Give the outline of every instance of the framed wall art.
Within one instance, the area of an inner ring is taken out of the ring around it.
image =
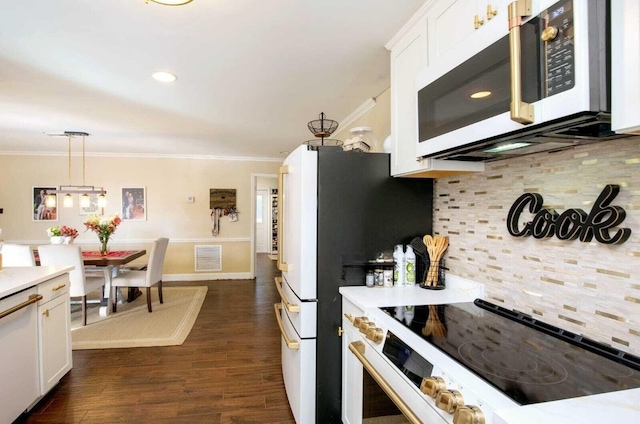
[[[47,197],[51,191],[57,190],[57,187],[45,186],[36,186],[32,188],[32,202],[31,209],[33,221],[58,221],[58,198],[57,194],[50,194],[55,197],[55,201],[53,205],[47,206]]]
[[[122,199],[122,209],[121,218],[125,221],[146,220],[146,191],[145,187],[125,187],[121,189]]]

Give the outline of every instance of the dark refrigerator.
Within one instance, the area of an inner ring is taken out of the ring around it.
[[[279,173],[280,236],[278,265],[282,272],[281,293],[282,301],[276,308],[282,333],[282,366],[287,394],[297,424],[318,423],[341,423],[341,339],[337,331],[341,325],[341,297],[338,291],[340,286],[364,285],[367,262],[384,253],[390,255],[396,243],[408,244],[412,238],[432,233],[432,206],[433,180],[390,177],[390,155],[381,153],[345,152],[339,147],[319,147],[314,149],[301,146],[286,159]]]

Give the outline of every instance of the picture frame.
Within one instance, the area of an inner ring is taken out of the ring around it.
[[[146,207],[146,187],[123,187],[121,190],[122,208],[121,217],[122,221],[145,221],[147,212]]]
[[[80,195],[78,195],[79,215],[100,215],[98,216],[104,215],[104,208],[100,208],[98,205],[98,194],[93,193],[89,194],[90,206],[85,208],[80,205]]]
[[[32,221],[58,221],[58,194],[53,194],[55,197],[55,206],[52,207],[46,206],[46,198],[49,192],[57,190],[57,187],[53,186],[32,186],[32,200],[31,207]]]

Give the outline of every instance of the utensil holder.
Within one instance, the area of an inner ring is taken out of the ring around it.
[[[440,290],[445,289],[445,273],[448,269],[446,268],[444,259],[440,259],[437,264],[433,264],[436,266],[431,266],[431,264],[427,264],[427,269],[425,275],[423,279],[421,279],[420,287],[425,289],[436,290]],[[433,281],[435,284],[430,285],[426,283],[429,281]]]

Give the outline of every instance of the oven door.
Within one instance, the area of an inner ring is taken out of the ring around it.
[[[604,22],[597,21],[606,14],[599,0],[580,1],[564,0],[559,2],[541,0],[539,11],[533,16],[521,15],[513,21],[522,23],[508,30],[506,21],[504,36],[475,55],[465,56],[464,52],[455,52],[424,70],[417,78],[419,137],[417,152],[418,156],[429,156],[479,141],[505,135],[533,126],[587,111],[606,110],[607,104],[601,104],[600,87],[590,87],[590,82],[600,79],[590,60],[597,62],[600,57],[589,57],[607,50],[594,39],[600,28],[605,28]],[[466,51],[475,51],[472,41]]]
[[[343,335],[343,370],[342,421],[346,424],[358,424],[370,422],[411,423],[448,423],[433,407],[428,404],[425,395],[417,390],[368,342],[347,321],[343,321],[343,327],[345,331]],[[377,421],[385,417],[386,421]]]

